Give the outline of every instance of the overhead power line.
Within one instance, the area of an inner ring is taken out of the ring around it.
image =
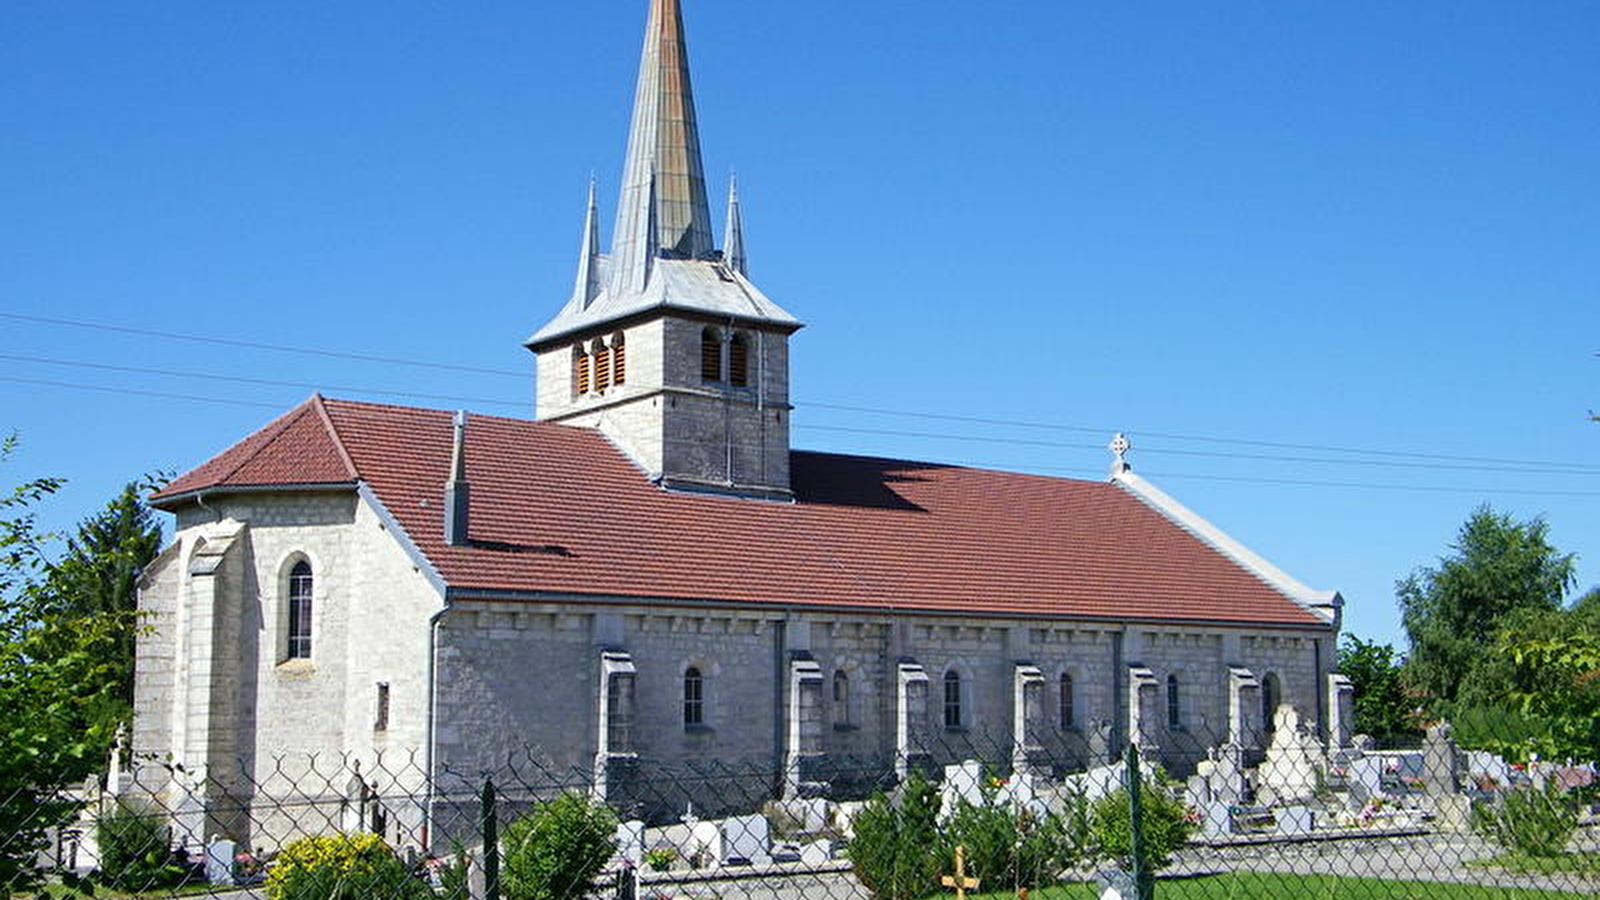
[[[1204,451],[1175,448],[1140,446],[1139,453],[1192,456],[1223,459],[1433,470],[1480,471],[1503,473],[1520,471],[1503,465],[1473,465],[1386,460],[1338,459]],[[795,427],[806,430],[1008,445],[1070,449],[1104,450],[1102,445],[1022,438],[1000,435],[989,436],[825,425],[808,423],[796,423]],[[1600,476],[1600,469],[1556,468],[1556,464],[1544,464],[1544,470],[1563,475]]]
[[[18,313],[0,312],[0,318],[168,339],[305,355],[491,375],[524,378],[528,376],[528,372],[496,369],[318,348],[309,348],[165,331]]]
[[[1482,469],[1471,466],[1403,466],[1398,463],[1219,453],[1209,454],[1219,458],[1343,465],[1383,465],[1406,468],[1458,468],[1465,471],[1503,471],[1508,466],[1540,468],[1551,474],[1600,475],[1600,466],[1578,463],[1395,450],[1145,430],[1125,425],[1117,427],[983,417],[825,402],[805,402],[796,407],[883,416],[922,419],[992,427],[1104,435],[1123,430],[1139,438],[1339,454],[1421,462],[1482,464]],[[328,349],[266,343],[22,313],[0,312],[0,318],[160,338],[306,355],[525,379],[527,372]],[[452,396],[388,390],[324,386],[328,390],[350,391],[374,395],[523,407],[527,401]],[[1019,444],[1028,442],[1009,437],[1001,439],[862,429],[861,433]],[[285,382],[184,372],[180,377],[198,377],[299,388],[316,388],[311,383]],[[1204,450],[1140,446],[1140,452],[1200,456],[1208,455]],[[1090,445],[1039,442],[1037,446],[1090,449]],[[56,360],[52,363],[87,367],[91,364]],[[174,370],[148,370],[148,374],[179,374]],[[807,426],[844,431],[844,426]]]
[[[528,406],[526,402],[474,397],[470,397],[321,384],[317,383],[255,378],[222,374],[119,365],[0,353],[0,359],[86,369],[198,379],[245,384],[315,390],[339,391],[381,396],[521,407]]]
[[[1399,491],[1439,492],[1443,493],[1524,495],[1554,497],[1600,497],[1600,491],[1566,491],[1494,487],[1466,487],[1275,478],[1168,472],[1145,472],[1141,473],[1158,478],[1224,481],[1249,484]],[[9,376],[0,376],[2,382],[111,394],[278,410],[284,409],[282,404],[193,394],[155,391],[131,388]],[[1046,465],[1022,465],[998,463],[991,461],[947,461],[943,464],[1007,470],[1022,470],[1067,473],[1080,477],[1091,475],[1083,469]]]

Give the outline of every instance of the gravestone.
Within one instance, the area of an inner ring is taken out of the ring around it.
[[[1512,778],[1512,771],[1508,762],[1494,753],[1483,751],[1468,751],[1466,757],[1468,778],[1475,784],[1489,790],[1504,789],[1510,785]]]
[[[820,865],[831,861],[835,857],[834,845],[833,841],[824,839],[807,843],[800,847],[800,862],[810,865]]]
[[[978,761],[968,760],[956,765],[946,766],[944,778],[941,788],[941,819],[953,814],[962,800],[974,807],[984,806],[984,798],[982,788],[986,774],[984,765]]]
[[[1104,720],[1094,724],[1090,731],[1087,741],[1089,766],[1106,765],[1114,763],[1112,747],[1112,725]]]
[[[1211,838],[1223,837],[1237,833],[1233,820],[1231,804],[1214,801],[1202,805],[1198,808],[1201,814],[1201,825],[1204,836]]]
[[[1321,766],[1319,742],[1303,727],[1297,709],[1287,704],[1279,705],[1275,718],[1275,731],[1258,774],[1265,800],[1270,805],[1289,805],[1308,801],[1315,795]]]
[[[724,865],[756,864],[770,862],[770,832],[768,820],[760,814],[727,818],[720,823],[720,853],[716,858]]]
[[[1363,808],[1370,802],[1382,796],[1383,762],[1381,758],[1364,756],[1353,760],[1349,763],[1348,794],[1350,804],[1355,811]]]
[[[1210,797],[1217,801],[1236,805],[1243,802],[1246,790],[1246,777],[1244,763],[1245,748],[1230,742],[1214,749],[1206,762],[1201,765],[1201,772],[1206,775]]]
[[[1098,900],[1138,900],[1138,891],[1132,874],[1118,868],[1113,868],[1095,872],[1095,880]]]
[[[178,846],[197,849],[204,846],[203,834],[205,830],[206,814],[205,805],[197,790],[187,785],[180,785],[181,793],[173,818],[173,830],[172,839]]]
[[[1315,817],[1314,813],[1308,806],[1286,806],[1276,812],[1276,818],[1277,829],[1280,833],[1288,835],[1305,835],[1310,833],[1314,830]]]
[[[1452,834],[1468,834],[1472,832],[1471,821],[1472,802],[1470,797],[1464,794],[1449,794],[1432,798],[1434,825],[1439,831]]]
[[[204,868],[206,880],[213,885],[231,886],[235,884],[234,867],[238,847],[235,842],[223,839],[215,839],[206,846]]]
[[[619,823],[616,830],[617,856],[635,868],[642,864],[645,851],[645,822],[636,820]]]
[[[1453,727],[1447,722],[1441,722],[1428,729],[1424,740],[1422,782],[1427,795],[1436,797],[1456,794],[1459,790],[1459,759],[1457,747],[1453,739]]]

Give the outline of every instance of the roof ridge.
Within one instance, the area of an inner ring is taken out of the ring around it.
[[[231,478],[261,454],[285,431],[302,418],[306,410],[320,395],[314,395],[289,410],[251,436],[259,438],[259,442],[234,465],[227,469],[220,477],[213,479],[216,483],[222,483]],[[243,440],[249,441],[250,437]]]
[[[360,472],[347,448],[337,427],[328,411],[324,397],[317,391],[307,402],[314,406],[324,427],[327,431],[343,465],[352,480],[359,482],[362,478]]]

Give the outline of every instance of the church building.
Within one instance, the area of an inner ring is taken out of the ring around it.
[[[605,253],[591,185],[572,295],[525,342],[537,358],[537,416],[523,419],[313,397],[158,492],[151,503],[176,517],[175,539],[144,574],[139,604],[153,627],[139,640],[133,750],[140,761],[166,761],[173,793],[210,811],[206,829],[250,842],[265,813],[236,814],[273,783],[294,784],[331,758],[402,774],[424,793],[454,772],[483,772],[518,756],[585,774],[597,796],[649,806],[653,774],[716,760],[771,773],[767,797],[836,790],[869,763],[888,773],[973,758],[1016,765],[1093,766],[1133,743],[1178,772],[1224,741],[1258,754],[1280,704],[1293,707],[1332,749],[1348,743],[1349,683],[1334,671],[1342,598],[1303,586],[1134,472],[1118,435],[1108,479],[1088,481],[792,449],[788,348],[803,323],[752,282],[737,192],[731,186],[719,250],[703,172],[680,0],[652,0],[614,229]],[[394,811],[414,825],[432,810]]]

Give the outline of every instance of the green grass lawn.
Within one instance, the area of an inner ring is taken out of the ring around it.
[[[1489,859],[1473,861],[1467,865],[1486,868],[1500,868],[1514,872],[1543,873],[1578,873],[1600,878],[1600,853],[1571,853],[1558,857],[1550,858],[1532,857],[1517,853],[1506,853]]]
[[[1187,879],[1164,880],[1157,883],[1155,900],[1569,900],[1594,897],[1590,892],[1563,892],[1424,882],[1407,882],[1345,877],[1242,872],[1233,874]],[[1097,896],[1093,885],[1064,885],[1030,893],[1030,900],[1091,900]],[[968,895],[973,900],[1015,900],[1014,891]]]

